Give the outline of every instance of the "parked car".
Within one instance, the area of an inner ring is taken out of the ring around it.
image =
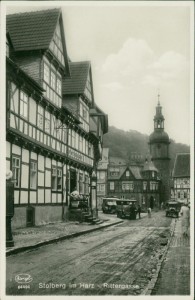
[[[102,208],[103,213],[108,213],[112,214],[116,213],[116,202],[117,198],[103,198],[102,207]]]
[[[131,220],[134,219],[136,219],[137,211],[136,205],[135,205],[137,202],[137,200],[133,199],[120,199],[116,201],[117,205],[116,207],[117,215],[118,218],[127,218]]]
[[[178,217],[179,215],[179,214],[181,207],[181,203],[177,201],[168,201],[166,204],[166,217]]]

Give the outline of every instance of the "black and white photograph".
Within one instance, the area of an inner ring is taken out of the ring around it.
[[[55,297],[96,296],[110,299],[115,296],[120,299],[128,297],[144,299],[175,296],[184,299],[194,299],[194,104],[194,1],[2,1],[1,7],[1,166],[2,216],[1,221],[1,299],[30,299]]]

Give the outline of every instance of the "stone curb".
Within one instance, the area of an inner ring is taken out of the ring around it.
[[[175,230],[177,220],[173,219],[170,226],[170,239],[169,239],[163,254],[161,258],[157,264],[157,268],[156,272],[153,276],[153,277],[146,288],[144,289],[140,295],[151,295],[152,292],[155,286],[161,269],[163,261],[165,260],[170,244]]]
[[[38,248],[42,246],[54,243],[65,240],[71,238],[79,236],[85,234],[90,233],[94,231],[100,230],[108,227],[122,223],[124,222],[122,221],[119,221],[112,223],[100,226],[100,227],[93,228],[86,230],[82,230],[84,231],[77,232],[63,236],[47,240],[37,243],[33,245],[26,246],[20,247],[13,249],[8,249],[6,252],[6,257],[12,255],[16,254],[29,250]]]

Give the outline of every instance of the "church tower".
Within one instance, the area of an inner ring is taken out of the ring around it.
[[[160,202],[166,202],[169,200],[170,196],[170,165],[169,148],[170,142],[168,134],[164,131],[164,121],[165,121],[164,117],[162,113],[162,107],[160,104],[159,98],[160,96],[158,94],[158,103],[156,109],[156,113],[154,117],[154,130],[152,134],[150,135],[149,140],[150,154],[156,168],[158,169],[160,178],[162,182],[161,189],[161,198]]]

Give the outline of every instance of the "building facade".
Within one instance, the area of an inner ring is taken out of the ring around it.
[[[160,204],[160,196],[161,182],[158,176],[158,172],[150,158],[147,158],[144,164],[140,165],[135,163],[136,162],[130,164],[125,162],[125,160],[118,158],[111,157],[108,169],[108,196],[120,198],[125,199],[135,199],[141,205],[142,209],[147,209],[148,207],[155,208],[159,208]]]
[[[60,9],[52,9],[50,10],[7,15],[6,68],[6,156],[7,169],[12,170],[15,184],[14,198],[15,204],[15,214],[12,222],[14,227],[20,227],[31,226],[68,218],[69,196],[74,187],[83,195],[89,198],[90,194],[90,177],[101,156],[102,136],[108,129],[108,118],[101,110],[101,118],[93,95],[91,66],[88,61],[85,75],[78,67],[78,63],[71,63],[67,55],[62,14]],[[75,86],[74,66],[82,81],[83,90],[78,90],[79,82]],[[71,85],[71,93],[68,92],[68,85]],[[97,115],[91,114],[91,110],[96,111]],[[95,118],[95,125],[91,128],[90,122],[94,123]],[[71,101],[73,109],[69,106]],[[76,102],[77,111],[74,110]]]
[[[190,153],[178,153],[176,156],[174,164],[173,172],[172,177],[173,177],[172,194],[172,199],[176,200],[183,203],[187,203],[190,204]]]
[[[168,134],[164,131],[164,117],[162,113],[162,105],[161,107],[159,100],[156,109],[156,113],[154,117],[154,130],[152,134],[150,135],[149,140],[150,154],[156,168],[158,169],[160,178],[162,182],[161,189],[161,193],[160,191],[161,197],[160,202],[164,202],[164,203],[168,201],[170,197],[170,165],[169,148],[170,142]]]
[[[101,210],[102,208],[102,199],[107,196],[107,182],[108,174],[109,152],[109,148],[103,148],[102,155],[102,159],[98,162],[97,169],[97,197],[98,209]]]

